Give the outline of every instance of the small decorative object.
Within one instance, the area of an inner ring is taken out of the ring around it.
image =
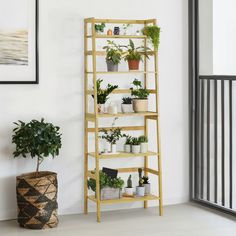
[[[142,87],[141,81],[140,81],[136,79],[133,82],[134,88],[131,88],[131,95],[134,96],[133,101],[133,110],[136,112],[147,112],[148,110],[148,97],[150,93],[149,92],[147,89]]]
[[[114,35],[119,35],[120,33],[120,28],[118,27],[114,27],[114,33],[113,31]]]
[[[109,144],[110,142],[111,147],[111,151],[112,153],[116,153],[116,144],[119,139],[126,136],[124,134],[123,135],[120,128],[118,127],[113,127],[115,126],[115,122],[118,118],[116,117],[113,122],[112,125],[112,126],[109,130],[105,129],[102,129],[101,132],[105,133],[99,138],[105,139]]]
[[[103,81],[102,79],[97,79],[96,83],[97,89],[97,100],[98,106],[97,104],[98,109],[98,113],[105,113],[105,104],[109,97],[108,97],[112,91],[118,88],[118,85],[114,85],[108,84],[106,88],[107,89],[103,89],[102,90],[101,85]],[[91,96],[94,98],[94,95]]]
[[[158,49],[160,42],[160,27],[159,27],[155,25],[151,26],[147,26],[143,28],[143,34],[145,35],[149,38],[153,45],[155,50],[159,50]]]
[[[132,140],[132,153],[136,154],[140,153],[140,146],[139,139],[135,137],[133,137]]]
[[[145,57],[149,58],[146,51],[151,50],[147,47],[142,46],[138,47],[135,47],[134,43],[130,38],[128,46],[123,46],[126,48],[127,48],[124,59],[127,61],[128,61],[129,70],[139,70],[139,64],[142,59],[142,55],[147,56]]]
[[[53,172],[43,171],[39,171],[39,167],[45,158],[49,156],[55,157],[55,156],[59,155],[59,150],[61,147],[61,135],[59,132],[60,128],[50,123],[45,123],[43,118],[41,121],[33,120],[28,123],[22,122],[15,123],[17,127],[13,131],[12,142],[17,146],[13,154],[15,157],[22,156],[26,158],[28,154],[33,158],[37,158],[37,165],[36,172],[29,173],[18,176],[16,185],[18,212],[17,220],[20,226],[29,229],[43,229],[56,227],[58,224],[58,218],[57,211],[58,207],[57,200],[57,174]]]
[[[129,177],[127,181],[127,187],[125,187],[125,195],[129,196],[133,196],[134,192],[134,190],[132,186],[132,182],[131,175],[129,175]]]
[[[141,153],[147,153],[148,151],[148,138],[145,136],[140,136],[139,139],[141,149]]]
[[[121,109],[123,113],[129,113],[133,112],[132,99],[131,97],[123,97],[122,100]]]
[[[136,35],[138,36],[142,35],[141,34],[140,30],[136,30]]]
[[[104,29],[106,25],[104,24],[106,23],[103,23],[99,24],[95,24],[95,30],[97,34],[100,34],[104,33]]]
[[[145,195],[149,195],[151,191],[151,185],[150,185],[148,176],[143,176],[142,180],[143,178],[143,184],[145,188]]]
[[[126,139],[125,145],[124,146],[124,150],[126,153],[130,153],[131,152],[132,138],[131,136],[127,135],[125,135]]]
[[[102,171],[99,172],[100,178],[100,188],[101,192],[100,199],[103,200],[119,199],[121,197],[122,193],[121,191],[124,185],[124,182],[120,177],[114,178],[109,177],[107,174]],[[88,181],[88,188],[92,190],[95,194],[96,196],[96,180],[91,178]],[[95,170],[91,173],[95,174]]]
[[[130,24],[123,24],[123,34],[126,35],[127,35],[128,31],[129,28],[133,26]]]
[[[114,43],[113,41],[109,40],[107,41],[108,45],[102,48],[106,50],[106,56],[107,70],[113,72],[119,71],[118,70],[118,65],[121,61],[123,52],[120,46]]]
[[[140,168],[138,169],[139,177],[139,184],[136,188],[136,196],[139,197],[144,197],[145,195],[145,188],[143,184],[144,180],[143,182],[142,175],[142,169]]]
[[[108,114],[117,114],[118,113],[118,109],[116,104],[114,103],[110,103],[110,105],[108,107]]]
[[[107,32],[107,35],[110,36],[113,34],[112,30],[110,28]]]

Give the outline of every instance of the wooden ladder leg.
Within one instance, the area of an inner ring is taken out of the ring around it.
[[[148,156],[145,156],[144,159],[144,172],[145,176],[148,176],[148,170],[147,172],[148,164]],[[148,136],[148,120],[145,116],[144,123],[145,121],[145,131],[144,129],[145,136]],[[147,209],[148,207],[148,201],[144,201],[144,208]]]
[[[87,185],[88,177],[88,147],[87,149],[88,145],[88,137],[87,133],[88,134],[87,130],[88,126],[88,122],[86,119],[85,123],[85,127],[84,142],[84,146],[85,144],[84,149],[84,214],[87,214],[88,212],[88,189]]]

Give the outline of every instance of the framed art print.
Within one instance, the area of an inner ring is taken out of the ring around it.
[[[38,0],[0,0],[0,84],[38,84],[38,14]]]

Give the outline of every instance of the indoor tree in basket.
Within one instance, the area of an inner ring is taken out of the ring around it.
[[[17,177],[17,184],[16,188],[17,192],[18,216],[18,224],[22,227],[33,229],[42,229],[56,227],[58,223],[57,210],[58,206],[57,201],[57,173],[46,171],[39,171],[39,167],[45,158],[50,156],[54,157],[59,155],[59,150],[61,147],[61,135],[59,132],[60,128],[50,123],[46,123],[43,118],[39,121],[37,120],[33,120],[27,123],[21,121],[13,123],[17,126],[13,130],[12,143],[16,145],[16,148],[13,154],[15,158],[21,156],[25,158],[29,157],[36,158],[36,171],[31,173],[24,174]]]

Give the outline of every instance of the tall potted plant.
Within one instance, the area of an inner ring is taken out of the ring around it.
[[[150,93],[147,89],[142,87],[142,82],[136,79],[133,82],[134,87],[131,88],[131,95],[134,96],[133,101],[133,110],[136,112],[147,112],[148,110],[148,97]]]
[[[123,52],[120,46],[113,42],[114,41],[109,40],[107,41],[108,45],[103,47],[106,51],[106,56],[107,70],[113,72],[118,71],[118,66],[121,61]]]
[[[113,91],[114,90],[118,88],[118,85],[114,85],[108,84],[106,88],[104,89],[101,88],[101,85],[103,81],[102,79],[97,79],[96,83],[97,91],[97,95],[98,111],[100,113],[105,113],[105,104],[109,97],[108,97]],[[91,96],[94,98],[94,95]]]
[[[52,156],[53,158],[59,154],[59,150],[61,147],[61,135],[59,132],[60,128],[50,123],[46,123],[43,118],[41,121],[33,120],[27,123],[21,121],[13,123],[17,126],[13,130],[12,143],[16,145],[14,153],[13,152],[14,157],[21,157],[28,158],[26,157],[36,158],[37,163],[35,172],[24,174],[17,177],[16,191],[17,192],[18,218],[17,219],[20,226],[25,228],[34,229],[39,229],[52,228],[57,226],[58,222],[57,209],[58,209],[57,198],[57,173],[46,171],[39,171],[40,165],[46,157]]]

